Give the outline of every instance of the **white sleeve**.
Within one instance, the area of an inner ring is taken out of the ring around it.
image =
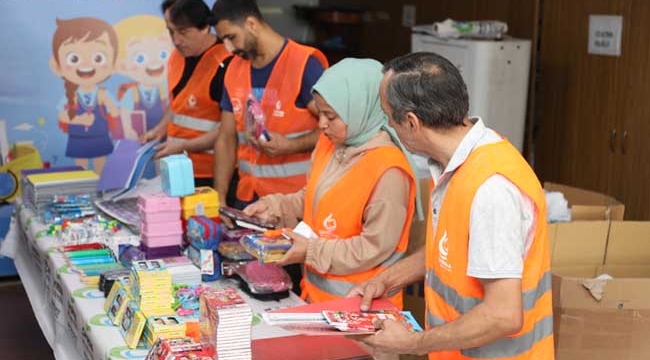
[[[469,245],[467,275],[472,277],[484,279],[511,278],[522,278],[524,257],[534,237],[535,217],[535,209],[532,199],[522,192],[510,181],[501,175],[490,176],[478,189],[473,199],[470,216]]]

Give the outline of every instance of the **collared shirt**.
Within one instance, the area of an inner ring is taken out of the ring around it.
[[[467,275],[483,279],[506,278],[520,278],[523,271],[523,259],[534,237],[536,216],[532,200],[507,179],[499,174],[490,177],[480,186],[473,199],[470,220],[469,254]],[[431,198],[432,224],[435,235],[440,211],[447,188],[454,173],[467,159],[473,150],[481,146],[503,140],[496,132],[486,127],[480,117],[470,118],[472,127],[462,140],[444,169],[433,160],[429,158],[429,171],[436,184]]]

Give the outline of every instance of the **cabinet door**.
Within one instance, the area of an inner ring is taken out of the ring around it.
[[[617,58],[587,54],[588,26],[589,14],[620,13],[618,2],[603,0],[583,1],[545,0],[540,42],[540,56],[539,60],[540,74],[536,105],[537,131],[535,154],[535,168],[540,178],[607,193],[610,185],[611,169],[614,163],[616,144],[621,129],[616,129],[620,107],[615,100],[620,94],[622,80],[616,76],[621,65]]]
[[[621,91],[617,100],[621,105],[618,116],[618,126],[620,133],[617,143],[617,152],[615,164],[612,171],[610,194],[625,204],[625,220],[650,220],[650,70],[650,42],[647,35],[650,30],[650,2],[643,0],[628,1],[631,5],[623,15],[623,38],[621,50],[622,71],[618,77],[623,81]]]

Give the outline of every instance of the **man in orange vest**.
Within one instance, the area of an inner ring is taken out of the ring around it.
[[[170,104],[165,111],[162,119],[157,126],[143,135],[141,141],[160,140],[166,137],[166,141],[157,147],[156,158],[178,153],[187,152],[192,162],[196,186],[213,186],[213,150],[221,119],[221,109],[219,103],[222,95],[225,70],[232,57],[225,47],[211,31],[214,20],[209,8],[202,0],[165,0],[162,5],[165,21],[175,47],[168,60],[168,80]]]
[[[237,167],[239,179],[236,191],[237,202],[233,206],[241,209],[261,196],[276,193],[293,193],[306,185],[306,174],[310,166],[310,155],[319,136],[317,113],[311,93],[311,89],[329,63],[319,50],[299,44],[278,34],[264,20],[254,0],[218,0],[211,9],[215,17],[217,34],[235,55],[224,79],[225,88],[221,105],[223,109],[222,124],[215,146],[215,188],[220,194],[228,192],[232,175]],[[246,127],[246,114],[254,102],[259,103],[264,120],[262,132],[256,137],[251,136],[250,127]]]
[[[382,106],[403,143],[410,151],[429,157],[429,169],[433,181],[425,246],[372,279],[352,290],[349,295],[363,295],[361,310],[367,309],[372,299],[424,278],[426,310],[426,332],[414,333],[391,320],[376,324],[382,331],[360,340],[382,352],[428,354],[430,359],[554,359],[550,261],[544,193],[537,177],[518,151],[509,142],[487,127],[480,118],[467,117],[469,104],[466,86],[458,70],[447,60],[433,53],[414,53],[389,61],[384,67],[384,77],[380,91]]]

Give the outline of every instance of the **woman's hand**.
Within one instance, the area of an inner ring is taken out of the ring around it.
[[[292,231],[292,230],[287,229],[282,232],[291,239],[293,243],[293,245],[277,263],[277,265],[283,266],[291,264],[300,263],[305,263],[306,255],[310,240]]]

